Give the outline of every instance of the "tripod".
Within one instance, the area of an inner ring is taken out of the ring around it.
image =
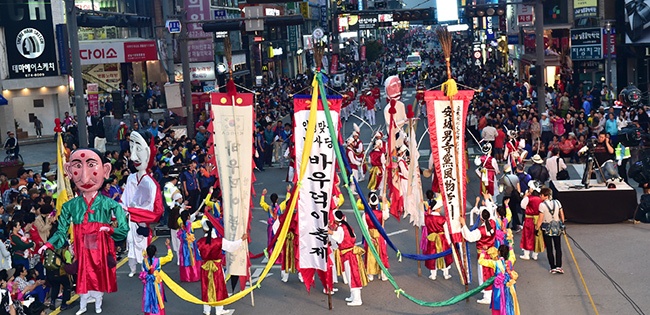
[[[606,178],[603,172],[602,168],[595,157],[591,149],[589,151],[585,169],[583,174],[581,183],[583,184],[585,189],[589,189],[590,183],[591,174],[594,170],[594,164],[598,165],[598,169],[596,170],[601,173],[600,174],[602,179],[606,180]]]

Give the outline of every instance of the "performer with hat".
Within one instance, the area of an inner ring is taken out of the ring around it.
[[[347,141],[346,152],[348,160],[350,165],[351,171],[353,176],[359,180],[357,181],[361,181],[362,171],[363,157],[359,157],[356,151],[355,143],[355,139],[351,136]],[[357,195],[358,193],[356,190],[355,186],[352,186],[353,194]]]
[[[384,171],[386,164],[386,157],[385,153],[383,149],[383,141],[375,138],[373,146],[373,150],[369,154],[369,160],[371,167],[369,172],[370,176],[368,184],[368,188],[372,193],[382,188],[381,184]]]
[[[516,139],[518,138],[516,130],[508,130],[508,140],[505,146],[505,155],[507,158],[507,162],[511,167],[511,173],[515,173],[513,172],[518,164],[522,164],[528,153],[524,148],[525,146],[525,139]]]
[[[347,279],[350,290],[351,296],[345,299],[348,306],[358,306],[362,305],[361,292],[362,287],[368,282],[365,273],[364,261],[362,256],[365,252],[363,249],[355,245],[356,240],[356,236],[351,226],[346,221],[344,215],[339,209],[334,212],[334,223],[330,225],[328,231],[331,241],[337,242],[341,259],[344,266],[344,277]]]
[[[201,225],[205,236],[197,241],[198,251],[203,261],[201,268],[201,298],[203,302],[217,302],[228,298],[228,293],[224,277],[222,260],[225,260],[224,252],[234,252],[240,249],[243,243],[248,238],[245,232],[241,238],[233,241],[228,240],[224,238],[210,220],[204,218],[201,222]],[[215,306],[215,314],[220,315],[230,313],[222,306]],[[210,315],[212,307],[209,305],[203,305],[203,315]],[[220,227],[222,234],[224,228]]]
[[[481,213],[481,226],[471,232],[465,224],[465,218],[461,216],[459,219],[462,228],[461,232],[465,240],[469,242],[476,242],[478,259],[481,260],[481,257],[489,259],[488,249],[494,246],[496,234],[495,228],[496,224],[494,220],[491,219],[491,215],[488,210],[483,210]],[[479,285],[494,275],[494,270],[490,268],[484,267],[479,264],[478,268],[479,272],[477,272]],[[480,304],[490,304],[492,295],[492,284],[483,290],[483,298],[476,302]]]
[[[369,90],[368,90],[363,97],[363,104],[362,104],[365,108],[366,109],[365,114],[366,119],[371,126],[375,126],[375,108],[376,98],[371,94],[373,93]]]
[[[499,174],[499,168],[496,159],[491,156],[492,149],[492,145],[487,142],[482,145],[482,155],[478,157],[474,160],[475,165],[479,168],[476,169],[477,174],[481,180],[481,193],[487,193],[493,196],[497,193],[495,184],[497,175]]]
[[[176,254],[177,260],[177,264],[180,264],[179,248],[180,244],[180,240],[178,237],[178,231],[180,228],[178,221],[180,216],[180,212],[188,208],[187,203],[183,203],[183,197],[181,192],[177,185],[179,181],[179,176],[181,171],[178,166],[174,166],[168,170],[167,181],[163,189],[163,195],[167,206],[169,210],[168,226],[170,229],[170,235],[172,248]]]
[[[519,256],[522,260],[528,260],[532,257],[533,260],[537,260],[539,253],[544,251],[543,233],[542,233],[535,229],[539,216],[539,205],[541,204],[542,200],[540,196],[541,190],[541,185],[536,181],[532,181],[528,183],[529,187],[525,194],[525,195],[520,204],[522,209],[525,209],[525,216],[522,235],[520,245],[523,251],[523,255]]]
[[[374,99],[375,97],[376,103],[376,108],[379,110],[381,110],[381,98],[379,85],[376,82],[371,90],[371,92]]]
[[[388,259],[387,245],[385,239],[380,234],[377,228],[368,215],[364,212],[363,216],[371,238],[371,241],[379,253],[382,262],[386,268],[390,267]],[[382,227],[387,219],[389,218],[389,206],[385,196],[383,197],[380,205],[379,196],[374,192],[370,192],[368,198],[368,204],[376,218],[381,222]],[[366,257],[366,264],[368,281],[374,281],[374,275],[380,275],[382,281],[387,281],[388,279],[381,269],[374,256],[370,252],[368,248],[368,241],[365,245]],[[357,202],[357,206],[360,210],[364,210],[364,206],[360,199]]]
[[[137,172],[128,176],[121,202],[122,206],[129,214],[129,233],[127,237],[128,258],[128,262],[130,270],[129,277],[133,277],[136,272],[136,265],[143,263],[143,253],[150,242],[152,237],[152,233],[149,225],[158,222],[164,211],[162,201],[161,190],[158,184],[149,173],[150,169],[154,165],[155,159],[151,156],[155,156],[156,150],[153,139],[150,134],[143,135],[136,131],[132,131],[130,135],[130,147],[131,157]]]
[[[443,212],[443,203],[441,194],[435,194],[432,190],[428,190],[426,194],[429,201],[426,205],[425,219],[425,223],[427,234],[427,245],[423,249],[424,255],[431,255],[444,252],[449,249],[449,245],[451,241],[449,238],[449,229]],[[449,273],[453,259],[452,255],[450,254],[443,257],[438,258],[434,260],[427,260],[425,263],[426,268],[430,270],[430,274],[429,279],[436,280],[437,276],[437,270],[442,270],[445,281],[452,277]]]

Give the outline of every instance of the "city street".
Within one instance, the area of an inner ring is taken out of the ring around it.
[[[616,224],[602,225],[568,224],[567,230],[602,268],[644,309],[650,309],[650,302],[645,297],[646,282],[639,280],[650,278],[650,271],[644,267],[649,257],[646,251],[641,250],[650,229],[648,225],[633,225],[629,221]],[[594,314],[576,265],[569,250],[563,240],[564,275],[549,274],[545,253],[540,254],[538,262],[518,260],[514,267],[519,274],[517,289],[522,314]],[[254,294],[226,307],[236,309],[236,314],[328,314],[327,300],[318,281],[309,295],[296,275],[291,275],[288,283],[280,282],[280,268],[276,264],[259,289],[254,290]],[[352,311],[356,314],[489,314],[488,306],[476,304],[476,296],[452,306],[434,309],[419,306],[403,297],[398,297],[390,283],[375,280],[362,290],[363,305],[352,309],[345,305],[344,299],[350,291],[341,281],[336,287],[340,289],[333,297],[333,314],[343,314]],[[407,259],[398,263],[395,253],[389,248],[391,271],[401,289],[419,299],[427,301],[443,301],[464,291],[454,266],[451,280],[428,280],[428,272],[422,263],[422,277],[418,276],[418,263]],[[572,244],[573,252],[600,314],[632,314],[633,309],[586,257]],[[127,266],[122,262],[118,271],[118,292],[105,296],[103,309],[105,314],[141,314],[142,282],[136,277],[129,279]],[[392,240],[402,252],[415,253],[414,228],[405,220],[399,222],[391,217],[386,223],[386,229]],[[269,168],[264,172],[256,172],[257,181],[254,185],[257,194],[265,188],[284,197],[286,169]],[[266,243],[266,214],[259,208],[259,194],[253,212],[250,253],[260,253]],[[181,300],[166,288],[166,314],[200,314],[202,307]],[[34,165],[44,158],[55,160],[55,144],[26,145],[22,151],[25,158]],[[361,139],[367,143],[372,133],[369,127],[351,118],[343,127],[346,138],[353,129],[351,124],[356,121],[361,127]],[[472,168],[468,188],[468,209],[480,190]],[[251,273],[255,282],[266,263],[266,259],[252,260]],[[355,230],[361,235],[347,199],[342,208]],[[175,280],[179,279],[178,268],[174,262],[162,268]],[[200,298],[200,283],[182,283],[183,287]],[[413,103],[414,90],[406,90],[404,104]],[[428,156],[428,135],[420,148],[422,157]],[[164,247],[164,236],[155,241],[161,255]],[[578,178],[575,164],[569,166],[571,178]],[[517,257],[521,254],[519,247],[520,234],[515,234]],[[384,124],[382,115],[377,115],[377,126]],[[79,307],[74,307],[63,314],[73,314]],[[423,188],[430,187],[430,181],[424,179]],[[421,158],[421,165],[426,167],[426,158]],[[424,130],[422,122],[419,126],[419,135]],[[476,262],[472,261],[473,274],[476,269]],[[472,260],[476,257],[472,246]],[[476,286],[476,278],[470,287]]]

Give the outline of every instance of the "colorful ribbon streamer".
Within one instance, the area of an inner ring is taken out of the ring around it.
[[[396,296],[402,295],[413,302],[419,305],[429,307],[438,307],[451,305],[463,300],[480,292],[485,288],[492,284],[494,277],[487,280],[481,285],[476,288],[451,298],[445,301],[437,302],[427,302],[416,298],[408,294],[402,289],[398,285],[388,270],[383,263],[376,248],[372,242],[368,242],[368,247],[391,284],[395,289]],[[324,85],[322,79],[323,74],[317,71],[315,78],[318,82],[318,88],[320,92],[330,135],[332,139],[336,139],[336,131],[334,130],[331,116],[329,112],[329,107],[325,95]],[[339,143],[336,141],[333,143],[335,147],[335,152],[344,185],[347,189],[350,200],[355,200],[352,189],[350,189],[349,184],[348,173],[340,149]],[[366,239],[370,239],[369,232],[365,224],[361,224],[362,220],[360,212],[355,202],[352,202],[353,212],[358,222],[363,235]],[[316,90],[313,95],[317,95]],[[375,226],[381,226],[380,224]]]
[[[230,296],[226,299],[220,301],[207,303],[189,293],[182,287],[161,270],[159,274],[164,282],[169,288],[173,292],[180,298],[188,302],[195,304],[215,306],[223,306],[231,304],[245,297],[255,289],[261,287],[261,283],[267,276],[280,254],[281,250],[272,251],[272,253],[256,284]],[[305,175],[306,169],[309,162],[309,158],[316,128],[317,116],[317,106],[319,81],[314,77],[312,84],[313,90],[312,99],[303,154],[301,158],[301,165],[298,182],[295,189],[296,193],[302,185],[302,181]],[[290,220],[285,220],[284,224],[281,226],[276,246],[283,247],[289,230]],[[290,219],[292,217],[296,206],[298,198],[292,198],[289,208],[286,214]],[[325,105],[327,100],[324,100]]]

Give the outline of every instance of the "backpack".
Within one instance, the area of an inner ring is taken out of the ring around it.
[[[541,228],[547,236],[560,236],[565,233],[565,225],[559,220],[554,220],[554,216],[555,210],[557,204],[554,200],[550,200],[553,206],[549,208],[546,202],[545,203],[548,208],[552,218],[549,223],[542,223]]]
[[[45,252],[45,257],[43,263],[43,265],[46,270],[55,271],[59,270],[63,264],[63,258],[60,254],[53,250],[49,249],[48,248]]]

